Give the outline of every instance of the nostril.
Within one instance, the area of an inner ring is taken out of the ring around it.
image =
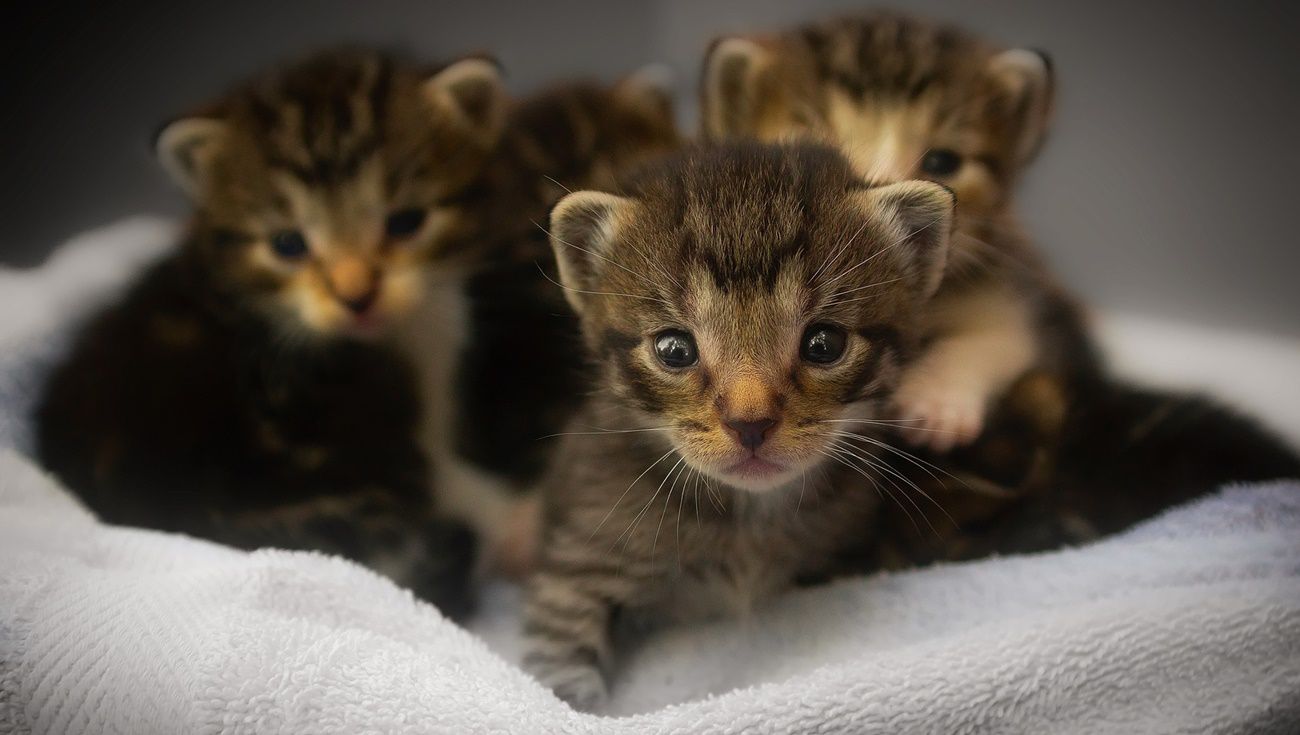
[[[773,419],[761,419],[753,421],[732,420],[724,422],[726,426],[734,432],[739,443],[747,449],[754,450],[763,444],[767,437],[767,433],[777,422]]]

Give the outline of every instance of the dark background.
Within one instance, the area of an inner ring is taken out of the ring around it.
[[[893,6],[961,23],[1002,43],[1046,48],[1057,62],[1061,91],[1055,135],[1022,190],[1020,210],[1063,277],[1093,304],[1210,324],[1300,336],[1300,249],[1296,235],[1300,61],[1296,13],[1287,3],[1139,3],[927,0]],[[351,41],[409,50],[433,60],[485,49],[502,59],[513,91],[526,92],[554,79],[575,75],[611,79],[651,61],[667,62],[677,74],[683,120],[694,127],[694,86],[700,55],[717,33],[767,28],[867,4],[816,0],[660,0],[640,3],[587,0],[524,3],[307,0],[186,2],[10,3],[3,12],[3,105],[1,109],[0,264],[32,265],[69,235],[135,213],[182,213],[185,205],[150,159],[148,137],[157,124],[208,99],[237,77],[323,44]]]

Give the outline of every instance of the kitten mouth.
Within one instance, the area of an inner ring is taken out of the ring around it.
[[[343,328],[344,333],[350,336],[363,339],[372,339],[382,335],[386,328],[387,322],[381,315],[373,311],[368,311],[353,316],[347,321]]]
[[[784,473],[787,468],[783,465],[764,459],[755,454],[729,467],[724,471],[728,474],[751,479],[766,479]]]

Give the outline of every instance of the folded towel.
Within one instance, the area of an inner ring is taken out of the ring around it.
[[[855,579],[786,595],[750,618],[661,631],[631,648],[619,663],[608,718],[574,712],[519,670],[518,589],[491,588],[481,616],[465,631],[376,574],[350,563],[316,554],[267,550],[250,554],[175,535],[104,526],[18,452],[0,450],[0,733],[447,733],[842,732],[851,733],[1300,732],[1300,484],[1284,483],[1232,488],[1103,542],[1072,550]],[[169,228],[157,220],[137,220],[87,238],[37,271],[0,276],[0,444],[25,445],[25,410],[43,364],[56,355],[69,321],[165,246]],[[1268,415],[1289,430],[1300,406],[1277,397],[1294,390],[1295,344],[1279,340],[1259,392],[1273,397]],[[1237,350],[1222,358],[1252,360]]]

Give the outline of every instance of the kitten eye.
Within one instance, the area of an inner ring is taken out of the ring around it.
[[[945,176],[953,174],[961,167],[963,160],[960,154],[950,149],[934,149],[927,152],[921,163],[921,168],[924,173],[937,176]]]
[[[387,236],[395,238],[409,237],[418,231],[425,221],[426,211],[422,209],[410,208],[394,212],[387,217],[385,224],[385,231]]]
[[[824,365],[833,363],[842,356],[846,348],[847,338],[843,330],[835,326],[824,324],[814,324],[805,331],[802,341],[801,356],[806,361],[817,364]]]
[[[666,330],[656,336],[654,345],[656,354],[664,365],[671,368],[683,368],[688,367],[696,363],[698,359],[697,349],[693,339],[689,333],[679,330]]]
[[[300,259],[308,253],[308,246],[304,237],[300,232],[293,230],[286,230],[275,233],[271,238],[270,243],[273,250],[280,257],[289,260]]]

